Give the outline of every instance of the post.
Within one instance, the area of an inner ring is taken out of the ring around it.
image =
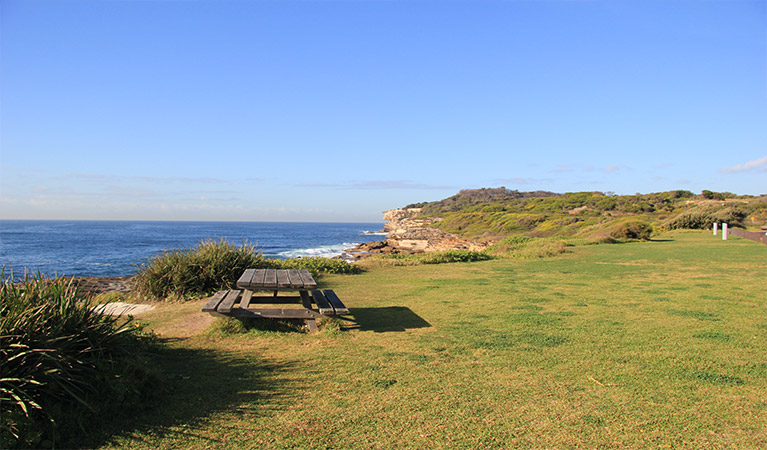
[[[727,240],[728,238],[728,225],[727,223],[723,223],[722,226],[722,238],[723,240]]]
[[[719,223],[715,222],[713,224],[713,235],[716,236],[717,236],[718,228],[718,224]]]

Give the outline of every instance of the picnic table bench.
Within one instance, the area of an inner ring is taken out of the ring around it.
[[[235,285],[240,289],[219,291],[203,306],[202,311],[215,316],[229,316],[241,319],[248,318],[281,319],[303,319],[311,332],[317,329],[316,320],[323,317],[341,316],[350,313],[333,290],[319,290],[315,281],[306,269],[246,269]],[[272,295],[255,296],[253,291],[271,291]],[[278,295],[281,291],[298,291],[298,295]],[[275,305],[301,304],[301,307],[275,307]]]

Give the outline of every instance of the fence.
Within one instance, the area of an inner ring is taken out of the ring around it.
[[[767,245],[767,235],[763,232],[754,232],[733,228],[729,228],[727,233],[737,236],[754,241],[762,243]]]

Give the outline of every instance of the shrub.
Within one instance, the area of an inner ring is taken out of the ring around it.
[[[653,232],[653,228],[649,223],[634,221],[627,222],[618,223],[609,228],[609,236],[614,239],[634,239],[649,240]]]
[[[305,257],[301,258],[296,258],[285,260],[274,260],[275,266],[286,269],[307,269],[310,273],[315,274],[329,273],[330,274],[357,274],[362,272],[361,268],[355,265],[340,259],[334,259],[322,257]]]
[[[207,295],[221,289],[232,289],[244,270],[249,268],[306,269],[314,276],[325,273],[342,274],[351,274],[362,273],[360,268],[343,260],[320,257],[295,258],[286,260],[264,258],[256,247],[245,242],[239,247],[223,239],[202,241],[196,248],[190,249],[167,251],[150,259],[140,267],[134,279],[134,286],[140,295],[157,298],[184,298]]]
[[[196,248],[166,251],[150,259],[139,267],[138,273],[134,278],[134,285],[139,294],[156,298],[176,297],[181,298],[197,295],[207,295],[219,289],[232,289],[236,281],[246,268],[271,268],[275,266],[274,260],[268,260],[257,251],[256,247],[245,242],[239,247],[223,239],[202,241]]]
[[[566,251],[567,244],[562,241],[550,239],[539,239],[533,241],[528,245],[514,252],[510,252],[510,256],[523,259],[542,258],[555,256]]]
[[[743,219],[747,216],[747,212],[743,211],[738,207],[727,207],[703,205],[691,209],[681,213],[671,219],[664,224],[664,228],[669,229],[707,229],[715,222],[725,222],[732,226],[742,226]]]
[[[417,255],[417,259],[423,264],[438,264],[460,262],[470,262],[487,260],[492,258],[487,253],[480,251],[474,251],[458,249],[450,250],[426,253]]]
[[[526,236],[517,235],[515,236],[508,237],[492,245],[488,248],[488,252],[495,255],[505,254],[524,247],[533,239]]]
[[[459,262],[467,262],[482,261],[492,259],[492,256],[482,251],[473,251],[458,249],[439,251],[416,254],[397,254],[381,255],[370,259],[385,266],[412,266],[426,264],[439,264]],[[371,265],[366,260],[367,265]]]
[[[153,339],[138,324],[94,311],[91,304],[80,294],[72,280],[59,279],[49,280],[39,276],[15,283],[3,275],[4,280],[0,289],[0,399],[2,417],[0,424],[0,448],[48,447],[76,436],[85,424],[138,400],[155,381],[145,358],[147,349]]]

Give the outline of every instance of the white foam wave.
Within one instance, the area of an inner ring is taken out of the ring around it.
[[[362,234],[365,235],[374,235],[379,236],[377,235],[384,236],[388,234],[387,232],[375,231],[363,231]]]
[[[356,246],[359,243],[344,243],[340,244],[336,244],[304,249],[297,249],[280,252],[275,255],[284,258],[307,257],[331,257],[340,256],[345,250]]]

